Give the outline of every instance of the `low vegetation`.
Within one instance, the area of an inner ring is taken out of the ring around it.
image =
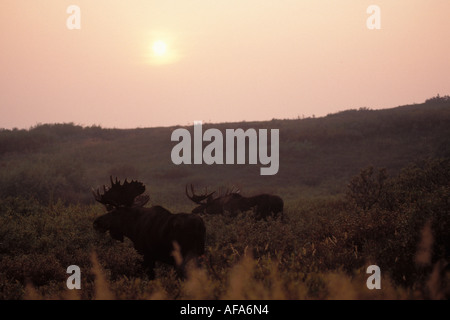
[[[280,127],[280,174],[265,182],[252,167],[237,167],[237,174],[220,167],[178,167],[166,163],[170,160],[169,128],[125,130],[107,130],[96,127],[85,128],[69,124],[39,126],[28,131],[0,131],[0,299],[448,299],[450,295],[450,275],[448,263],[450,252],[450,206],[449,101],[434,98],[422,105],[380,111],[362,110],[348,111],[318,119],[288,120],[242,125]],[[172,268],[158,263],[154,280],[149,279],[142,267],[142,257],[136,253],[129,239],[122,243],[94,232],[92,222],[105,211],[102,205],[94,203],[89,187],[105,183],[110,174],[124,177],[144,179],[153,204],[159,204],[174,212],[191,212],[193,205],[183,192],[186,183],[217,186],[232,183],[240,184],[243,193],[269,192],[281,195],[285,202],[284,219],[254,220],[252,210],[235,215],[203,215],[206,226],[206,253],[199,269],[191,268],[187,280],[178,279]],[[368,290],[366,268],[374,264],[381,268],[382,290]],[[76,264],[82,269],[81,290],[68,290],[66,268]]]

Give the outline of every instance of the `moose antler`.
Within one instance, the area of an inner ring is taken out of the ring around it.
[[[227,194],[239,194],[241,190],[240,189],[240,188],[234,185],[231,186],[231,187],[227,189]]]
[[[189,199],[195,203],[200,204],[201,204],[202,201],[208,198],[214,194],[215,192],[215,191],[208,194],[207,189],[206,187],[205,190],[204,194],[200,195],[196,195],[194,189],[193,185],[192,184],[190,185],[192,196],[189,196],[187,184],[185,189],[186,195]]]
[[[100,190],[95,191],[94,189],[92,190],[95,200],[107,206],[120,207],[142,207],[149,201],[150,197],[147,195],[142,195],[145,191],[145,186],[142,182],[134,181],[128,182],[126,178],[123,184],[116,178],[114,183],[112,176],[110,175],[111,187],[107,188],[104,184],[103,189],[103,194],[100,194]]]
[[[230,187],[219,187],[219,193],[218,191],[219,197],[225,197],[234,194],[239,194],[241,190],[237,187],[233,185]]]

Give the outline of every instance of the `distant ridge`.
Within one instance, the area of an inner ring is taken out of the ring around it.
[[[389,109],[372,110],[365,108],[342,111],[319,118],[313,118],[212,124],[205,123],[204,128],[213,127],[223,130],[227,128],[255,128],[280,129],[280,169],[277,175],[270,177],[259,177],[259,166],[239,165],[220,166],[216,165],[175,165],[171,162],[170,153],[175,143],[170,140],[171,131],[180,126],[151,128],[125,129],[108,129],[97,126],[84,127],[70,123],[62,124],[42,124],[27,130],[0,130],[0,196],[17,195],[36,197],[48,202],[49,197],[84,202],[91,201],[88,187],[97,185],[110,175],[138,178],[152,188],[161,185],[174,190],[173,198],[178,197],[186,183],[217,186],[229,184],[240,185],[243,190],[256,191],[271,191],[284,190],[286,194],[319,195],[339,194],[345,190],[346,183],[362,169],[370,165],[387,168],[389,172],[395,173],[409,164],[429,158],[450,157],[450,96],[430,98],[423,104],[407,105]]]

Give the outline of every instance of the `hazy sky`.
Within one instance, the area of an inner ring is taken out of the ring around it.
[[[314,115],[319,116],[351,108],[368,107],[374,109],[421,102],[437,94],[450,94],[450,0],[153,0],[0,0],[0,128],[28,128],[39,123],[72,122],[76,124],[123,128],[161,126],[192,123],[195,119],[212,122],[264,120]],[[366,11],[371,4],[381,8],[381,30],[368,30],[366,22],[370,15]],[[70,15],[66,11],[70,5],[78,5],[81,11],[81,29],[68,30],[66,22]],[[153,44],[160,40],[160,46],[155,54]]]

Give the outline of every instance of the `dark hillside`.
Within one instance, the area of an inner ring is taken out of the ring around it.
[[[203,130],[213,127],[223,131],[228,128],[280,129],[280,170],[276,176],[259,176],[260,165],[173,165],[170,152],[175,145],[169,138],[175,127],[121,130],[79,126],[72,124],[40,125],[29,130],[0,130],[0,299],[88,299],[110,297],[121,299],[447,299],[450,295],[450,278],[448,273],[450,210],[450,98],[432,98],[423,104],[384,110],[349,110],[319,118],[214,124],[204,124]],[[149,279],[142,268],[142,258],[127,237],[123,243],[112,239],[110,235],[96,233],[92,224],[106,209],[94,201],[89,188],[109,183],[109,175],[139,179],[148,187],[151,205],[160,205],[175,213],[192,211],[194,204],[185,196],[184,188],[187,183],[214,188],[238,185],[245,196],[264,191],[279,194],[284,200],[283,219],[255,220],[252,209],[235,215],[201,214],[206,227],[205,256],[202,266],[185,281],[176,278],[173,270],[162,264],[156,266],[156,280]],[[82,289],[75,293],[67,291],[67,266],[76,264],[82,271]],[[368,290],[366,268],[376,264],[382,271],[382,290]]]
[[[169,157],[175,143],[170,141],[171,132],[177,128],[104,129],[97,126],[83,127],[72,124],[51,124],[39,125],[29,130],[0,130],[0,197],[21,195],[38,198],[43,203],[60,198],[70,202],[91,202],[90,187],[105,183],[109,175],[142,179],[151,188],[153,198],[165,203],[173,202],[189,204],[183,193],[185,183],[216,187],[226,185],[239,185],[244,192],[250,193],[260,191],[284,193],[288,198],[342,193],[350,178],[369,165],[387,168],[389,172],[394,174],[411,162],[434,157],[448,157],[450,153],[450,99],[438,97],[429,99],[426,103],[381,110],[358,109],[344,111],[321,118],[214,124],[203,124],[203,130],[213,127],[223,131],[227,128],[280,129],[280,169],[276,176],[259,176],[260,165],[174,165]]]

